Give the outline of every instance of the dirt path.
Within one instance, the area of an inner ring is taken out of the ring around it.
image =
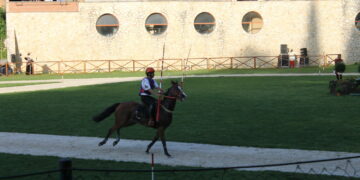
[[[311,151],[291,149],[278,149],[262,148],[223,146],[203,144],[172,142],[168,142],[168,148],[173,157],[169,158],[164,155],[161,143],[157,142],[152,149],[151,152],[155,154],[155,158],[156,164],[175,166],[179,165],[183,166],[200,167],[227,167],[270,164],[294,162],[342,157],[353,156],[359,156],[360,154],[341,152],[317,151]],[[97,144],[103,139],[94,137],[86,137],[64,136],[17,133],[0,132],[0,153],[33,155],[38,156],[51,156],[85,159],[113,160],[114,161],[149,163],[150,156],[144,152],[149,141],[131,140],[122,139],[116,147],[111,146],[114,139],[110,139],[106,145],[99,147]],[[270,170],[286,172],[310,172],[311,167],[315,173],[321,173],[325,167],[331,174],[342,176],[351,176],[360,177],[359,173],[349,166],[346,160],[336,161],[307,164],[302,164],[299,169],[294,165],[265,168],[246,169],[255,171],[266,170]],[[350,164],[356,168],[360,168],[360,159],[352,159]],[[347,169],[345,172],[340,169]],[[326,172],[321,174],[327,174]]]

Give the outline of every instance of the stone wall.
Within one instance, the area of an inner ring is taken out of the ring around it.
[[[267,55],[273,56],[280,54],[280,44],[286,44],[298,54],[300,53],[300,48],[308,48],[308,54],[342,54],[347,63],[359,62],[360,31],[355,28],[355,17],[360,11],[358,0],[328,0],[324,1],[246,1],[238,2],[198,1],[194,2],[188,1],[133,2],[78,2],[78,10],[70,12],[52,12],[23,10],[11,11],[11,3],[8,3],[7,24],[7,32],[8,36],[7,43],[9,56],[15,52],[15,33],[20,53],[31,52],[34,59],[38,61],[83,60],[104,60],[135,59],[140,60],[151,59],[158,59],[162,57],[163,46],[165,43],[165,58],[186,58],[191,47],[190,57],[229,57]],[[120,24],[117,33],[109,38],[98,33],[95,26],[99,16],[109,13],[116,17]],[[166,32],[160,35],[150,35],[145,28],[145,20],[151,13],[160,13],[166,17],[168,24]],[[200,12],[208,12],[214,16],[216,23],[215,29],[212,33],[204,35],[197,32],[194,28],[194,19]],[[249,34],[242,29],[242,17],[251,10],[260,14],[263,20],[262,30],[255,34]]]
[[[342,24],[343,32],[343,42],[342,51],[345,56],[345,60],[349,60],[350,62],[356,62],[360,63],[360,26],[358,30],[355,26],[355,18],[360,12],[360,5],[359,1],[353,0],[344,0],[341,5],[343,18]]]

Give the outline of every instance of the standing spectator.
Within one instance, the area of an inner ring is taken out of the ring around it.
[[[339,63],[343,63],[343,59],[341,58],[341,54],[338,54],[336,59],[334,60],[335,64]]]
[[[33,62],[34,62],[30,56],[32,54],[28,53],[27,55],[29,56],[25,57],[26,63],[26,75],[30,75],[33,74]]]
[[[293,49],[291,49],[289,53],[290,67],[290,68],[294,68],[295,66],[296,55],[293,51]]]
[[[334,61],[335,63],[335,70],[334,70],[337,80],[341,80],[342,78],[342,73],[345,72],[345,65],[343,61],[343,59],[341,59],[341,55],[340,53]]]

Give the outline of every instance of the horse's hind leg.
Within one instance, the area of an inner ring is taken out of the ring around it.
[[[159,138],[159,133],[157,130],[157,133],[154,137],[152,141],[147,147],[146,153],[149,153],[149,151],[154,144]]]
[[[113,127],[109,129],[108,133],[104,139],[104,140],[99,143],[98,146],[101,146],[105,144],[110,136],[116,129],[116,127]]]
[[[113,142],[113,146],[117,145],[120,140],[120,128],[118,128],[117,131],[117,139]]]
[[[131,122],[131,119],[129,119],[133,116],[129,113],[124,116],[119,116],[116,118],[121,120],[117,121],[116,125],[115,125],[117,132],[117,137],[115,141],[113,142],[113,146],[117,145],[119,143],[120,139],[120,129],[126,127],[136,124],[135,122]]]

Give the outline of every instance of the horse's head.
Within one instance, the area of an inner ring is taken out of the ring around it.
[[[168,90],[166,94],[167,96],[175,98],[181,101],[185,100],[185,99],[187,96],[180,85],[179,84],[178,82],[172,81],[171,80],[172,85]]]

